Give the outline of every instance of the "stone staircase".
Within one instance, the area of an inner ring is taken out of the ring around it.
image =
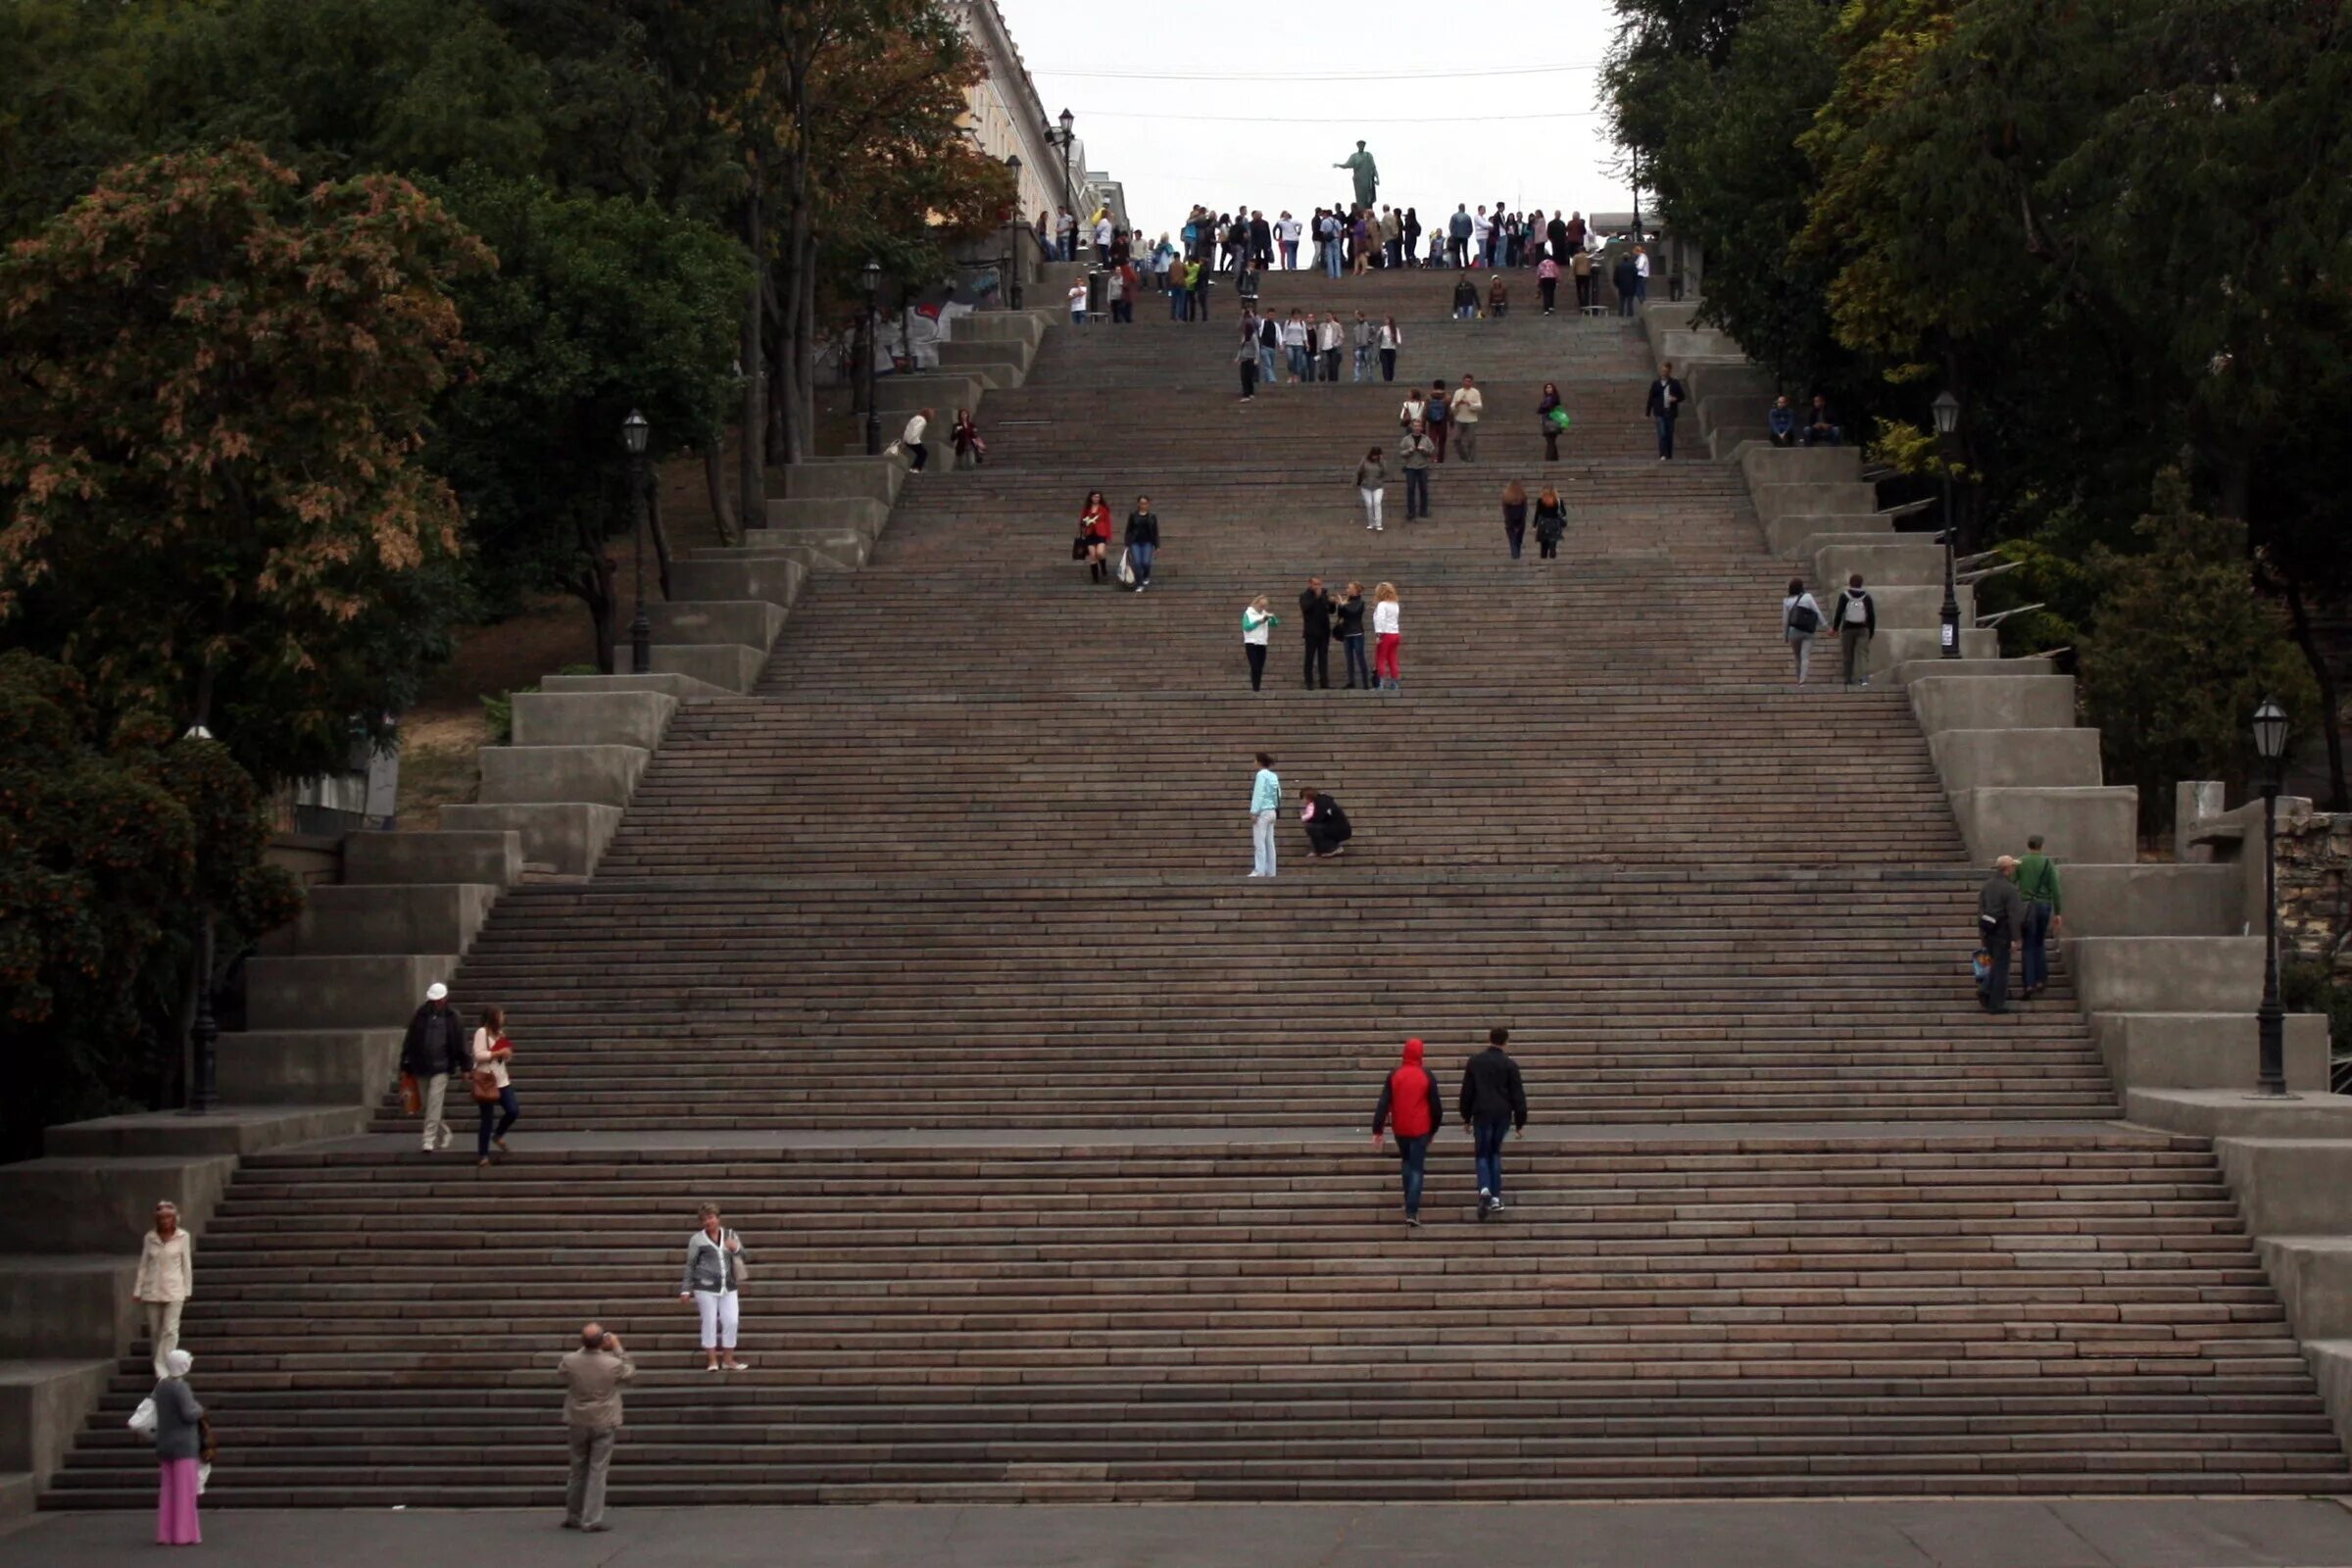
[[[1480,461],[1438,470],[1432,520],[1365,532],[1350,480],[1364,448],[1392,442],[1401,384],[1276,386],[1239,404],[1229,294],[1210,322],[1056,327],[983,418],[993,461],[975,473],[815,465],[804,496],[887,527],[846,573],[806,537],[739,553],[675,614],[759,656],[722,684],[681,670],[517,705],[517,748],[631,788],[575,828],[485,820],[569,875],[510,888],[461,951],[459,1002],[509,1008],[524,1117],[502,1166],[425,1155],[386,1104],[363,1135],[247,1153],[204,1223],[186,1335],[227,1449],[211,1504],[548,1504],[563,1481],[552,1365],[581,1319],[612,1323],[640,1357],[615,1499],[993,1501],[2344,1492],[2352,1480],[2328,1415],[2226,1174],[2287,1202],[2204,1127],[2150,1127],[2135,1067],[2204,1057],[2158,986],[2216,911],[2095,870],[2117,794],[2080,777],[2080,741],[2029,746],[2031,774],[1975,732],[2072,727],[2064,681],[1971,633],[1969,660],[1924,668],[1904,634],[1934,625],[1929,580],[1834,453],[1760,471],[1753,451],[1657,465],[1641,408],[1664,307],[1641,324],[1534,315],[1453,323],[1442,273],[1267,280],[1266,301],[1399,318],[1402,378],[1478,376],[1489,397]],[[1365,1147],[1370,1102],[1404,1034],[1429,1038],[1445,1083],[1492,1023],[1513,1028],[1537,1120],[1511,1153],[1512,1213],[1471,1224],[1466,1138],[1440,1136],[1426,1230],[1396,1223],[1395,1162]],[[1978,1011],[1966,982],[1977,858],[2056,814],[2080,931],[2045,1001],[2005,1018]],[[1233,644],[1247,598],[1294,599],[1306,574],[1398,583],[1406,607],[1402,693],[1302,692],[1289,624],[1255,696]],[[1792,548],[1885,551],[1886,679],[1860,692],[1790,685],[1777,612]],[[673,1281],[701,1200],[720,1200],[753,1250],[744,1375],[705,1377]],[[1346,859],[1309,864],[1292,829],[1275,884],[1245,883],[1250,753],[1345,799],[1359,832]],[[146,1380],[126,1359],[45,1499],[58,1507],[144,1505],[153,1468],[121,1425]],[[1089,584],[1066,547],[1087,489],[1154,497],[1164,543],[1148,595]],[[1561,483],[1573,520],[1559,561],[1507,560],[1495,502],[1508,477]],[[1535,399],[1557,380],[1577,419],[1558,464],[1544,465]]]

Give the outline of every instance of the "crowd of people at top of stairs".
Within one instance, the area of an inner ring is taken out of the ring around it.
[[[1231,276],[1240,299],[1254,302],[1262,272],[1300,270],[1301,246],[1306,247],[1306,268],[1333,278],[1413,267],[1490,272],[1484,294],[1465,277],[1454,288],[1454,311],[1464,318],[1506,315],[1510,293],[1503,272],[1524,269],[1535,270],[1543,315],[1555,315],[1560,276],[1569,276],[1579,312],[1600,308],[1598,259],[1612,237],[1603,235],[1579,213],[1517,212],[1459,204],[1453,214],[1425,230],[1415,208],[1318,208],[1310,219],[1297,219],[1286,209],[1270,220],[1261,208],[1218,213],[1196,206],[1180,229],[1152,241],[1139,230],[1118,228],[1106,209],[1081,223],[1069,211],[1039,215],[1037,230],[1047,256],[1068,262],[1088,259],[1102,275],[1099,305],[1086,278],[1073,279],[1065,296],[1073,322],[1082,323],[1099,312],[1114,322],[1133,322],[1135,301],[1147,292],[1167,296],[1171,320],[1207,319],[1210,290],[1218,276]],[[1633,316],[1646,299],[1653,270],[1647,236],[1624,233],[1612,236],[1621,249],[1608,273],[1623,316]]]

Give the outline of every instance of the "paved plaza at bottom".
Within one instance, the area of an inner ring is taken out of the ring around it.
[[[498,1568],[710,1568],[718,1564],[805,1564],[840,1568],[1302,1568],[1357,1564],[1458,1564],[1480,1568],[2352,1568],[2352,1511],[2331,1500],[2174,1499],[1616,1504],[730,1507],[615,1510],[609,1534],[579,1536],[543,1511],[220,1511],[205,1518],[204,1557],[244,1568],[405,1568],[422,1564],[494,1564]],[[149,1514],[82,1513],[42,1515],[0,1534],[0,1561],[12,1568],[93,1568],[159,1561]]]

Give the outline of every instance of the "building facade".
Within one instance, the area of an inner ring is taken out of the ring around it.
[[[951,0],[953,13],[981,53],[988,75],[970,89],[966,128],[983,151],[1001,162],[1016,155],[1020,161],[1018,211],[1026,220],[1068,205],[1083,218],[1107,203],[1116,226],[1129,227],[1121,186],[1101,171],[1090,171],[1084,139],[1076,136],[1066,151],[1060,143],[1059,109],[1049,110],[1039,95],[995,0]]]

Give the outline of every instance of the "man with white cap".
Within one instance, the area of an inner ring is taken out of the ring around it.
[[[422,1084],[422,1149],[428,1152],[451,1145],[452,1132],[443,1115],[449,1075],[470,1071],[469,1048],[459,1012],[449,1004],[447,985],[437,981],[428,986],[425,999],[409,1023],[402,1052],[401,1068]]]

